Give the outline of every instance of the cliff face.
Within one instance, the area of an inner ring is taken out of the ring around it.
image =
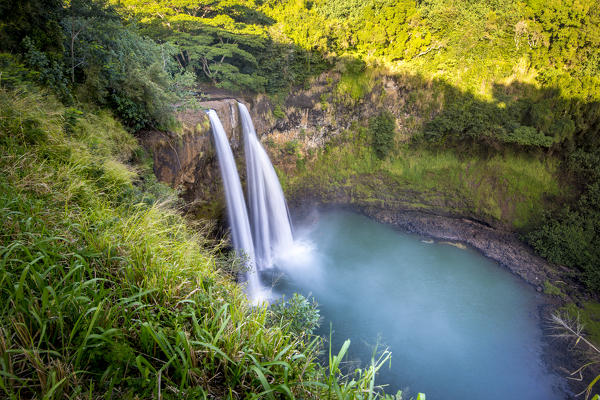
[[[222,207],[215,200],[221,195],[221,188],[218,164],[212,143],[210,122],[203,108],[196,110],[187,110],[176,116],[181,125],[181,132],[175,133],[171,132],[151,131],[141,132],[139,136],[142,145],[149,150],[153,157],[154,172],[159,180],[181,191],[181,195],[191,211],[200,214],[211,214],[215,218],[221,211]],[[216,102],[208,102],[202,105],[207,109],[212,108],[216,110],[235,149],[239,148],[239,124],[231,110],[238,107],[233,99]]]
[[[363,83],[356,94],[350,89],[343,89],[344,85],[341,74],[337,72],[327,72],[314,79],[308,89],[298,89],[290,95],[279,105],[271,104],[266,98],[256,103],[255,113],[261,129],[256,128],[258,133],[268,135],[269,141],[275,145],[269,150],[274,156],[274,163],[285,169],[287,163],[283,154],[277,154],[276,147],[282,147],[291,141],[297,143],[299,151],[304,154],[314,150],[323,148],[346,130],[357,124],[362,125],[371,117],[385,109],[393,114],[396,120],[396,129],[401,140],[407,140],[410,134],[406,121],[409,116],[406,112],[408,95],[410,91],[409,86],[392,77],[382,75]]]
[[[410,118],[414,119],[417,113],[405,114],[410,105],[406,103],[411,90],[391,79],[381,79],[359,100],[344,97],[332,91],[339,76],[330,73],[322,76],[314,82],[310,89],[297,91],[277,107],[265,95],[247,96],[237,93],[237,100],[227,93],[213,93],[210,100],[200,102],[201,109],[182,112],[178,116],[183,130],[179,133],[148,131],[140,136],[142,144],[153,153],[155,173],[158,179],[180,190],[190,212],[202,218],[223,218],[225,204],[218,162],[213,146],[211,128],[205,109],[214,109],[219,116],[230,141],[241,179],[245,181],[242,131],[237,101],[242,101],[250,110],[257,133],[276,167],[289,178],[298,174],[297,162],[300,156],[310,161],[311,150],[321,150],[354,124],[364,125],[367,120],[384,107],[395,115],[397,136],[402,140],[408,140],[412,132],[406,122]],[[309,209],[314,205],[348,207],[381,221],[418,234],[467,243],[504,265],[541,290],[544,282],[555,274],[542,259],[536,256],[509,231],[499,220],[477,212],[474,204],[458,193],[420,192],[405,187],[402,183],[386,175],[364,174],[333,185],[331,177],[323,176],[318,179],[302,179],[287,188],[286,195],[291,207],[300,212]]]
[[[238,162],[238,170],[243,179],[245,171],[243,159],[243,141],[241,123],[236,98],[215,98],[215,99],[199,102],[199,108],[182,111],[176,116],[181,126],[181,132],[143,131],[138,136],[143,146],[152,154],[155,174],[159,180],[179,190],[190,212],[201,217],[216,218],[220,217],[223,211],[223,194],[218,161],[213,147],[211,126],[205,110],[215,109],[228,136],[232,150]],[[258,133],[270,130],[272,123],[270,103],[262,96],[238,99],[247,105],[253,115]]]
[[[179,189],[190,210],[199,216],[213,218],[223,214],[223,197],[217,161],[212,144],[210,124],[204,110],[212,108],[217,112],[229,137],[233,152],[238,161],[238,170],[243,181],[245,173],[240,120],[236,101],[241,101],[247,106],[252,116],[256,131],[269,153],[274,164],[279,170],[291,175],[295,174],[297,158],[300,153],[306,160],[354,124],[362,124],[382,109],[390,110],[396,118],[397,130],[401,139],[409,137],[406,110],[407,94],[411,91],[408,86],[389,77],[382,76],[365,83],[360,98],[354,98],[351,93],[340,91],[341,73],[328,72],[315,79],[309,89],[296,89],[282,103],[274,104],[266,95],[250,95],[242,93],[232,93],[217,89],[203,89],[203,95],[207,100],[201,101],[199,109],[181,112],[177,117],[183,127],[179,133],[153,131],[141,132],[140,141],[153,155],[155,173],[159,180]],[[302,190],[295,190],[293,194],[303,196]]]
[[[369,171],[333,181],[330,176],[323,176],[304,178],[300,170],[311,169],[311,163],[331,145],[348,140],[346,131],[364,130],[369,119],[383,110],[391,111],[395,119],[396,129],[395,140],[399,143],[408,141],[423,121],[437,112],[438,100],[429,92],[419,83],[407,79],[380,75],[360,81],[347,83],[339,72],[328,72],[315,79],[307,89],[297,89],[281,102],[275,103],[266,96],[204,89],[204,97],[208,99],[200,102],[201,109],[182,112],[177,116],[182,126],[181,132],[175,133],[150,131],[141,134],[141,142],[153,153],[155,170],[158,179],[180,190],[189,210],[200,217],[216,218],[223,214],[223,197],[220,173],[211,140],[211,129],[204,109],[215,108],[229,137],[242,182],[245,174],[241,129],[237,101],[243,102],[249,109],[258,135],[277,169],[286,175],[288,201],[293,207],[308,202],[374,207],[394,211],[414,210],[452,217],[475,219],[493,227],[510,228],[516,214],[514,207],[518,199],[508,192],[502,176],[478,176],[470,166],[452,172],[461,176],[465,186],[447,189],[410,187],[401,177],[389,175],[384,171]],[[365,154],[370,151],[366,143]]]

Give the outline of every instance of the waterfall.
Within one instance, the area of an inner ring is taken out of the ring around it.
[[[247,189],[257,265],[258,269],[269,268],[272,264],[275,257],[285,251],[289,251],[293,245],[292,229],[288,211],[283,192],[276,173],[266,152],[257,138],[251,117],[245,105],[238,102],[243,130],[247,172]]]
[[[240,181],[232,151],[229,144],[228,139],[218,116],[214,110],[209,110],[208,114],[212,128],[213,136],[225,192],[228,218],[231,230],[233,245],[236,252],[239,256],[245,258],[248,271],[246,274],[248,295],[251,300],[260,301],[261,289],[255,262],[255,255],[253,241],[246,206]]]

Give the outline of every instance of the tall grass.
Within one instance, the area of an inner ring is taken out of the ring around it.
[[[385,359],[345,378],[336,367],[321,366],[317,361],[322,345],[321,339],[290,332],[289,323],[270,317],[267,307],[250,308],[242,290],[231,278],[231,263],[223,258],[224,245],[207,238],[205,225],[189,223],[177,212],[174,193],[154,180],[147,157],[134,140],[110,115],[94,109],[68,110],[43,92],[0,91],[0,399],[112,399],[304,398],[363,399],[382,396],[372,380]]]

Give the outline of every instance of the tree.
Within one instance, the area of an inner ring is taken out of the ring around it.
[[[188,0],[165,0],[157,2],[150,2],[143,0],[127,0],[121,2],[124,9],[142,22],[144,32],[161,41],[170,43],[178,48],[176,59],[181,68],[194,70],[200,80],[208,81],[218,86],[234,89],[246,88],[256,91],[264,91],[268,80],[263,74],[264,70],[260,70],[259,61],[267,46],[271,45],[265,27],[274,21],[258,10],[254,1],[234,0],[194,1]]]
[[[54,56],[60,56],[62,51],[62,31],[59,23],[63,12],[63,0],[3,0],[0,4],[0,51],[9,52],[20,52],[23,39],[29,37],[37,48]]]
[[[96,19],[103,21],[119,21],[119,16],[105,1],[99,0],[71,0],[66,9],[65,16],[61,21],[66,37],[65,43],[69,54],[71,82],[75,84],[75,72],[76,68],[84,64],[87,60],[83,57],[77,58],[76,55],[79,37]]]
[[[395,124],[395,117],[388,111],[383,111],[378,115],[369,119],[369,128],[372,138],[373,149],[376,155],[380,159],[384,159],[393,148],[394,144]]]

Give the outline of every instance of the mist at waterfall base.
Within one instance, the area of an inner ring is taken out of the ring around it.
[[[318,304],[323,319],[319,334],[329,337],[330,323],[333,329],[333,351],[337,352],[345,339],[352,339],[348,359],[359,363],[347,365],[348,370],[368,366],[376,343],[393,351],[391,367],[383,366],[377,378],[377,384],[387,384],[386,393],[403,390],[407,399],[419,392],[425,392],[428,400],[447,399],[484,399],[557,400],[566,398],[563,379],[548,372],[542,358],[542,334],[538,312],[541,299],[534,289],[496,264],[470,249],[464,250],[446,244],[422,242],[419,237],[400,233],[386,226],[349,212],[329,211],[311,217],[312,223],[295,223],[297,243],[305,243],[294,247],[294,253],[275,261],[275,269],[261,273],[263,282],[272,281],[274,295],[290,297],[295,292],[314,297]]]

